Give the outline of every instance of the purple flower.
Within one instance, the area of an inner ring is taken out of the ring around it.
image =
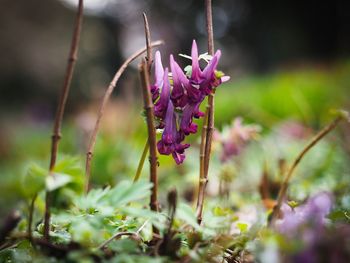
[[[170,59],[170,66],[172,78],[172,82],[169,81],[168,68],[163,69],[160,53],[157,51],[155,57],[155,83],[151,88],[153,101],[155,105],[154,109],[156,118],[159,124],[156,128],[164,128],[161,140],[158,141],[157,147],[160,154],[168,155],[172,155],[177,164],[183,163],[185,156],[185,149],[191,145],[182,143],[187,135],[197,132],[198,125],[193,122],[193,118],[199,118],[205,115],[199,109],[201,103],[212,91],[217,86],[229,78],[219,77],[223,73],[217,74],[216,70],[221,53],[218,50],[203,71],[200,69],[198,57],[198,49],[195,41],[193,41],[191,53],[192,55],[192,71],[191,76],[186,76],[182,69],[171,54]]]
[[[181,164],[185,158],[184,150],[190,146],[189,144],[181,144],[182,139],[180,135],[178,134],[177,129],[176,120],[176,116],[174,112],[174,108],[173,103],[169,101],[165,119],[165,127],[160,141],[158,141],[157,146],[159,153],[166,155],[172,154],[172,155],[175,160],[177,164]]]
[[[154,112],[155,112],[155,116],[159,118],[164,118],[167,110],[170,96],[170,85],[168,77],[168,68],[165,68],[164,74],[163,75],[163,79],[162,81],[163,85],[160,96],[159,100],[155,103]]]
[[[192,133],[196,133],[197,131],[197,127],[198,127],[192,120],[196,113],[197,112],[198,112],[199,103],[195,104],[187,104],[184,108],[182,118],[181,117],[180,130],[186,135],[188,135]]]
[[[204,94],[209,95],[211,92],[213,88],[218,86],[218,82],[216,79],[215,71],[218,64],[218,62],[221,56],[221,52],[219,49],[215,54],[213,58],[211,59],[209,63],[203,71],[202,76],[202,80],[200,86],[201,89]]]
[[[163,84],[164,69],[163,69],[160,52],[158,50],[155,54],[155,84],[151,86],[151,89],[152,99],[154,103],[159,96],[159,91]]]
[[[171,98],[175,107],[183,107],[186,105],[187,101],[187,96],[185,93],[184,87],[188,86],[189,85],[189,81],[186,77],[182,70],[175,60],[174,59],[172,54],[170,57],[170,65],[172,73],[173,83],[173,89],[171,94]]]
[[[197,45],[195,40],[193,40],[192,48],[191,52],[192,62],[192,72],[190,80],[190,86],[186,86],[189,98],[194,102],[201,102],[205,97],[211,93],[214,88],[220,85],[220,84],[229,80],[229,76],[224,76],[218,79],[215,73],[218,63],[221,56],[221,52],[219,49],[215,54],[203,71],[202,72],[199,66],[198,51]]]
[[[177,143],[175,146],[175,151],[172,152],[172,155],[177,164],[181,164],[184,161],[185,157],[184,150],[191,146],[189,145],[191,144],[185,144]]]

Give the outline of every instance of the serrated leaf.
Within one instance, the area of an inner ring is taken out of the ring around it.
[[[110,194],[109,192],[110,200],[110,201],[115,207],[122,206],[130,202],[136,201],[147,197],[150,195],[150,190],[152,186],[152,184],[148,182],[144,181],[139,181],[134,183],[127,181],[121,181],[115,188],[111,189]]]
[[[66,185],[72,181],[72,177],[69,175],[61,173],[55,173],[46,177],[46,189],[49,191],[53,191],[62,187]]]
[[[73,202],[76,208],[77,208],[81,211],[85,211],[83,212],[91,215],[97,213],[97,212],[104,215],[108,215],[113,213],[113,208],[108,206],[108,200],[107,195],[110,191],[110,187],[108,187],[104,189],[93,189],[85,196],[80,196],[76,198]]]

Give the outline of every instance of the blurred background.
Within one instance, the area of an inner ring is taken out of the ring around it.
[[[350,2],[338,0],[331,1],[213,0],[215,47],[222,50],[223,55],[218,67],[231,77],[230,82],[220,87],[216,97],[216,125],[219,130],[240,115],[245,121],[260,124],[264,133],[268,133],[283,122],[292,121],[311,129],[318,129],[330,120],[329,110],[336,108],[349,108],[350,68]],[[1,0],[0,19],[0,62],[0,169],[1,211],[11,207],[20,199],[18,183],[29,161],[42,162],[43,167],[48,166],[51,130],[59,93],[62,85],[75,17],[76,0]],[[206,51],[205,17],[203,1],[185,0],[86,0],[80,50],[64,120],[63,138],[60,147],[60,155],[77,155],[82,162],[91,130],[95,120],[101,97],[119,66],[132,53],[144,45],[142,12],[147,12],[153,40],[162,39],[166,42],[161,49],[165,66],[170,54],[189,54],[192,40],[196,38],[201,54]],[[135,62],[125,73],[118,84],[104,119],[101,134],[98,140],[93,170],[93,179],[95,184],[113,183],[123,177],[132,177],[146,138],[146,129],[140,114],[142,105]],[[197,163],[197,154],[189,152],[187,164],[176,168],[176,173],[186,174],[186,169]],[[350,151],[348,125],[340,131],[344,140],[344,151]],[[161,161],[163,168],[162,174],[168,174],[174,162],[165,156]],[[183,58],[178,58],[184,68],[189,61]],[[192,137],[195,152],[198,135]],[[163,182],[169,185],[175,181]]]

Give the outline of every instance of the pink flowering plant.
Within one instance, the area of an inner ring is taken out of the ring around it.
[[[199,65],[198,47],[195,40],[193,40],[191,54],[192,65],[191,70],[184,72],[171,54],[170,57],[170,72],[168,66],[164,69],[162,64],[161,55],[158,50],[155,55],[155,64],[154,75],[155,81],[151,88],[152,99],[155,106],[154,111],[157,121],[157,129],[163,129],[161,139],[158,141],[157,146],[159,153],[165,155],[172,155],[177,164],[181,164],[185,158],[185,151],[190,145],[184,142],[188,135],[197,133],[198,126],[193,120],[203,117],[204,113],[200,111],[200,107],[205,98],[216,88],[222,83],[228,81],[229,77],[218,71],[217,68],[221,55],[221,50],[217,51],[214,56],[210,58],[208,63],[202,71]]]

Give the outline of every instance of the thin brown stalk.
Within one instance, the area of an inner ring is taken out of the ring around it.
[[[71,45],[63,86],[61,91],[61,95],[59,101],[55,119],[54,124],[52,139],[50,164],[49,168],[50,176],[52,176],[56,161],[57,157],[58,147],[61,136],[61,129],[62,123],[65,107],[69,92],[72,78],[76,61],[78,56],[78,46],[80,38],[83,18],[83,0],[79,0],[74,30]],[[49,238],[50,214],[51,194],[48,190],[46,193],[45,207],[44,230],[44,238],[48,240]]]
[[[319,141],[336,127],[340,121],[344,119],[341,115],[340,117],[338,117],[327,126],[325,127],[313,137],[313,138],[304,148],[299,154],[294,161],[291,166],[288,170],[287,174],[285,177],[278,194],[277,203],[273,210],[270,220],[270,224],[274,224],[273,223],[277,218],[280,212],[280,210],[282,203],[285,199],[287,190],[288,188],[289,182],[296,168],[302,159],[306,154],[306,153],[314,147]]]
[[[202,133],[201,134],[200,155],[200,172],[199,179],[197,204],[196,206],[197,208],[197,220],[199,224],[201,223],[202,219],[202,214],[204,198],[205,189],[207,181],[205,178],[205,166],[204,162],[205,154],[205,147],[207,128],[207,122],[208,114],[205,114],[203,121]],[[208,109],[208,104],[207,107]]]
[[[140,159],[136,173],[134,177],[133,182],[137,182],[139,180],[142,170],[147,154],[149,150],[149,141],[147,140],[145,145],[144,148],[142,155]]]
[[[208,100],[209,109],[208,112],[208,118],[207,127],[208,125],[207,131],[205,147],[204,172],[206,179],[208,176],[209,164],[211,155],[212,137],[213,137],[214,129],[214,105],[215,107],[214,100],[214,96],[215,92],[213,89],[213,92],[209,95]]]
[[[206,16],[206,26],[208,41],[208,51],[209,55],[214,55],[214,43],[213,28],[212,9],[212,0],[205,0]]]
[[[147,51],[146,61],[147,59],[148,72],[150,72],[152,63],[153,61],[152,54],[151,37],[149,25],[147,17],[145,13],[143,13],[144,25],[145,35]]]
[[[100,126],[101,121],[106,107],[110,97],[114,90],[118,81],[123,73],[131,62],[133,61],[145,52],[146,52],[146,47],[137,51],[128,58],[125,61],[120,67],[114,76],[107,89],[102,100],[99,110],[97,119],[92,133],[90,138],[90,142],[88,148],[86,156],[86,168],[85,172],[86,176],[85,181],[85,192],[87,193],[90,188],[91,166],[97,136]],[[154,47],[161,45],[165,42],[162,41],[156,41],[150,44]]]
[[[204,202],[205,190],[208,180],[208,174],[210,158],[211,151],[212,137],[214,129],[214,96],[215,94],[214,91],[209,95],[204,119],[200,150],[200,168],[199,189],[197,205],[197,220],[200,224],[202,220],[202,215]],[[206,14],[206,25],[208,41],[208,53],[213,56],[214,54],[214,40],[213,33],[212,10],[212,0],[205,0]],[[203,151],[204,148],[204,155]]]
[[[154,120],[154,106],[151,98],[150,89],[149,90],[150,84],[148,70],[146,62],[143,59],[139,67],[144,104],[145,114],[146,112],[146,117],[148,132],[149,150],[150,156],[149,161],[150,159],[150,180],[153,185],[151,193],[150,206],[151,210],[158,211],[158,201],[157,197],[158,191],[158,185],[157,168],[158,164],[156,142],[156,132]]]

